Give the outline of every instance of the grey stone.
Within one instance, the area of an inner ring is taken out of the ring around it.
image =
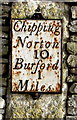
[[[74,69],[70,69],[70,73],[73,74],[77,74],[77,68],[72,68]]]
[[[77,32],[77,20],[73,20],[69,26],[68,26],[70,31],[73,32]]]
[[[77,115],[77,108],[69,107],[68,106],[68,111],[67,109],[68,114],[73,115]]]
[[[71,35],[70,40],[73,41],[77,41],[77,35]]]
[[[72,67],[77,67],[77,56],[73,55],[70,55],[67,60],[68,65]]]
[[[77,107],[77,95],[71,95],[73,96],[69,96],[68,99],[68,106],[71,107],[75,107],[73,108]]]
[[[0,17],[7,17],[8,19],[9,15],[8,13],[3,13],[5,14],[0,14]]]
[[[8,46],[2,45],[4,46],[0,46],[0,56],[4,56],[8,54]]]
[[[68,113],[68,114],[73,115],[77,115],[77,95],[73,95],[70,97],[68,97],[68,111],[67,109]]]
[[[0,18],[0,27],[2,25],[6,25],[6,19],[4,19]]]
[[[2,96],[6,94],[6,88],[4,87],[0,87],[0,96]]]
[[[72,6],[71,9],[72,17],[73,19],[77,18],[77,6]]]
[[[0,97],[0,109],[5,107],[5,100],[4,99]]]
[[[3,117],[1,113],[0,116],[0,120],[2,120]]]
[[[71,75],[67,77],[67,82],[77,82],[77,76]]]
[[[67,45],[67,51],[71,54],[75,54],[73,55],[77,54],[77,43],[75,42],[68,42]]]
[[[2,78],[4,77],[0,76],[0,87],[6,87],[7,85],[7,78]]]
[[[0,44],[1,46],[6,45],[8,45],[8,40],[4,38],[2,38],[4,39],[0,38]]]
[[[2,31],[5,32],[9,32],[9,26],[2,26]]]
[[[6,39],[2,39],[2,45],[7,45],[8,44],[8,40]]]
[[[4,114],[5,110],[4,109],[0,109],[0,114]]]
[[[77,116],[66,116],[66,120],[77,120]]]
[[[8,59],[4,58],[0,58],[0,63],[4,64],[2,63],[8,63]]]
[[[7,2],[2,2],[3,5],[9,5],[11,3]]]
[[[3,6],[2,7],[2,14],[7,13],[9,12],[11,8],[9,6],[5,5]]]
[[[74,84],[70,87],[69,91],[72,93],[77,93],[77,83],[72,83]]]
[[[0,31],[0,38],[6,38],[7,39],[8,38],[8,34],[3,32],[1,33]]]
[[[8,71],[7,72],[8,66],[7,64],[0,64],[0,75],[5,75]]]

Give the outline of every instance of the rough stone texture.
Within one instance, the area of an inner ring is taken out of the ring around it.
[[[67,60],[68,65],[72,67],[77,67],[77,56],[73,55],[70,55]]]
[[[5,63],[8,63],[8,59],[4,58],[0,58],[0,64],[3,63],[1,64]]]
[[[71,75],[67,77],[67,82],[77,82],[77,76]]]
[[[77,95],[73,95],[70,97],[68,97],[68,114],[73,115],[77,115]]]
[[[77,35],[71,35],[71,36],[70,40],[72,41],[76,41],[77,43]]]
[[[2,78],[2,76],[0,76],[0,87],[4,87],[7,86],[7,78]]]
[[[34,14],[37,7],[37,4],[34,2],[32,1],[28,1],[30,2],[26,2],[23,4],[19,2],[20,3],[13,3],[12,14],[12,18],[23,18],[30,17]],[[21,14],[20,15],[20,13],[21,13]]]
[[[0,108],[4,108],[5,104],[4,98],[3,100],[0,96]]]
[[[0,109],[0,114],[4,114],[5,109],[4,111],[4,109]]]
[[[2,114],[0,114],[0,120],[2,120]]]
[[[6,39],[2,39],[2,45],[7,45],[8,44],[8,40]],[[1,43],[1,42],[0,41],[0,43]]]
[[[3,32],[1,33],[0,34],[0,38],[4,38],[7,39],[8,38],[8,34]]]
[[[9,27],[7,26],[2,26],[2,31],[4,32],[8,32],[9,31]]]
[[[63,118],[65,116],[66,110],[65,106],[67,94],[67,86],[65,82],[68,75],[68,71],[66,63],[63,63],[63,77],[62,79],[63,83],[62,90],[62,94],[57,94],[55,95],[51,94],[41,95],[41,97],[39,99],[33,100],[31,96],[30,95],[22,94],[11,94],[10,91],[10,84],[11,78],[9,77],[8,93],[7,98],[6,118],[11,118],[9,119],[13,120],[13,118]],[[68,25],[69,19],[69,9],[68,5],[67,5],[63,3],[41,2],[39,3],[41,10],[41,12],[44,18],[53,19],[63,19],[63,42],[62,42],[65,47],[65,45],[69,36],[68,30],[66,26]],[[27,18],[31,17],[34,13],[36,8],[37,8],[37,4],[28,2],[29,3],[23,3],[25,4],[19,3],[13,3],[12,10],[12,18]],[[63,51],[63,59],[66,59],[66,53],[64,48]],[[11,66],[9,68],[11,71]],[[10,73],[9,74],[10,76]]]
[[[66,120],[77,120],[77,116],[66,116]]]
[[[3,74],[7,73],[7,67],[8,69],[7,64],[0,64],[0,75],[5,75]]]
[[[76,55],[74,54],[77,54],[77,43],[75,42],[68,42],[67,45],[67,49],[68,53]]]
[[[4,46],[0,46],[0,57],[1,55],[4,56],[8,54],[8,46],[2,45]],[[1,48],[2,48],[2,49],[1,50]]]
[[[68,27],[70,28],[68,29],[72,32],[77,32],[77,20],[73,20]]]
[[[0,96],[2,96],[6,94],[6,87],[0,87]]]
[[[72,83],[74,84],[70,87],[69,91],[72,93],[77,93],[77,83]]]
[[[77,6],[73,6],[71,7],[72,17],[73,19],[77,18]]]
[[[70,73],[72,74],[76,74],[77,76],[77,68],[72,68],[74,69],[70,69]]]

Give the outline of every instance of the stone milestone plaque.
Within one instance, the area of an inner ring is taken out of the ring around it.
[[[36,20],[18,19],[12,19],[12,92],[44,92],[44,93],[48,92],[53,93],[61,93],[62,86],[62,76],[61,74],[62,70],[62,66],[61,62],[62,60],[61,49],[61,45],[62,27],[62,20],[56,19],[58,20],[52,19],[54,20]]]

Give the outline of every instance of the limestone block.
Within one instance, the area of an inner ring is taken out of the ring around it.
[[[77,67],[77,56],[73,55],[70,55],[67,60],[68,65],[72,67]]]
[[[0,87],[0,96],[1,96],[5,95],[6,91],[6,88],[4,87]]]
[[[4,56],[8,54],[8,46],[2,45],[4,46],[0,46],[0,57],[1,55]]]
[[[71,86],[69,91],[72,93],[77,93],[77,83],[73,83],[73,85]]]
[[[2,114],[0,114],[0,120],[2,120]]]
[[[68,27],[70,28],[68,29],[72,32],[77,32],[77,20],[73,20]]]
[[[66,120],[77,120],[77,116],[66,116]]]
[[[1,75],[0,80],[0,87],[4,87],[7,86],[7,78],[3,78]]]
[[[77,18],[77,6],[72,6],[71,9],[72,17],[73,19]]]
[[[77,76],[71,75],[67,77],[67,82],[77,82]]]
[[[77,41],[77,35],[71,35],[70,40],[73,41]]]
[[[77,54],[77,43],[73,42],[68,42],[67,45],[67,49],[68,53],[76,55],[74,54]]]
[[[76,74],[77,76],[77,68],[74,68],[69,70],[71,74]]]
[[[5,104],[5,100],[0,97],[0,109],[3,108],[4,108]]]
[[[77,95],[73,95],[70,97],[68,97],[68,114],[75,115],[77,115]]]

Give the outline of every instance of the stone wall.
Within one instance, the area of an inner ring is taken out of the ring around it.
[[[33,100],[33,98],[28,94],[11,94],[11,90],[10,92],[11,86],[10,87],[11,79],[11,71],[10,73],[11,67],[11,50],[10,27],[10,18],[26,18],[30,17],[34,14],[36,7],[37,9],[37,3],[35,6],[35,3],[23,3],[25,4],[19,3],[13,3],[11,8],[11,3],[2,3],[0,6],[1,8],[2,6],[2,18],[3,16],[2,23],[2,34],[0,34],[0,39],[2,39],[2,54],[1,56],[1,51],[0,54],[1,57],[2,55],[2,59],[0,58],[0,83],[1,81],[0,88],[0,98],[0,118],[12,120],[15,118],[59,118],[57,119],[62,118],[69,120],[72,119],[76,120],[77,118],[77,71],[77,46],[76,48],[77,40],[77,7],[76,5],[77,3],[61,3],[41,2],[40,6],[42,15],[44,18],[51,19],[63,19],[63,30],[62,47],[63,45],[62,51],[63,55],[62,66],[62,71],[63,75],[62,82],[63,80],[62,89],[62,94],[58,95],[52,95],[50,94],[46,95],[42,94],[39,99]],[[11,9],[12,11],[12,17],[11,14]],[[1,17],[0,19],[1,21]],[[1,68],[2,66],[2,70]],[[6,106],[5,104],[6,102]]]

